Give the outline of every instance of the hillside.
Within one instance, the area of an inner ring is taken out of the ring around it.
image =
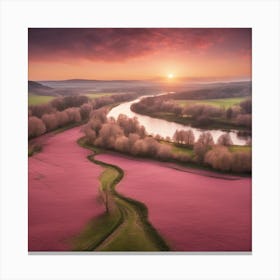
[[[214,99],[221,98],[238,97],[242,97],[251,96],[252,87],[251,82],[233,82],[235,83],[217,84],[216,84],[210,87],[203,89],[186,91],[177,93],[172,95],[172,99]]]
[[[28,92],[29,94],[38,95],[56,95],[55,91],[50,87],[46,86],[43,85],[37,82],[33,81],[28,81]]]

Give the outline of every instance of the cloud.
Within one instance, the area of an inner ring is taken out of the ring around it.
[[[28,48],[30,61],[49,61],[58,60],[63,61],[79,59],[84,59],[94,61],[113,61],[117,62],[124,61],[131,58],[144,56],[165,51],[194,51],[207,50],[226,43],[231,48],[245,48],[251,38],[251,29],[237,29],[207,28],[30,28],[28,34],[28,40],[29,44]]]

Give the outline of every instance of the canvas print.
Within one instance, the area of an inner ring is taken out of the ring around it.
[[[28,252],[88,251],[106,252],[252,252],[252,181],[251,177],[252,161],[252,89],[251,80],[252,32],[250,28],[28,28]]]

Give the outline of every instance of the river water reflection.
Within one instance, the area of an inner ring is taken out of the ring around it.
[[[170,122],[162,119],[153,118],[148,116],[141,115],[134,112],[130,109],[131,104],[138,102],[141,99],[137,99],[132,101],[123,103],[115,107],[108,113],[108,117],[113,117],[116,119],[120,114],[124,114],[131,118],[133,117],[137,117],[140,124],[144,126],[148,134],[154,135],[158,134],[163,137],[167,137],[168,136],[172,138],[173,135],[177,129],[181,130],[185,130],[192,129],[196,140],[197,140],[200,134],[205,131],[209,131],[212,135],[215,143],[221,134],[226,132],[222,130],[212,130],[194,128],[190,126],[179,124],[174,122]],[[229,132],[231,138],[234,145],[246,145],[247,141],[250,137],[242,137],[238,135],[237,131],[233,130]]]

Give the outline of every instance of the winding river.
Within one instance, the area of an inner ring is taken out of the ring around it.
[[[212,135],[215,142],[216,142],[220,135],[226,132],[222,130],[209,130],[194,128],[190,126],[167,121],[162,119],[153,118],[148,116],[138,114],[130,110],[130,106],[134,103],[139,102],[140,99],[146,97],[144,96],[135,100],[123,103],[115,107],[108,113],[108,117],[113,117],[116,119],[120,114],[124,114],[131,118],[134,117],[138,117],[139,123],[145,127],[148,134],[154,135],[158,134],[163,137],[172,137],[177,129],[181,130],[185,130],[192,129],[196,141],[202,132],[209,131]],[[239,136],[236,130],[231,130],[229,133],[231,138],[234,145],[246,145],[247,141],[250,137],[243,137]]]

